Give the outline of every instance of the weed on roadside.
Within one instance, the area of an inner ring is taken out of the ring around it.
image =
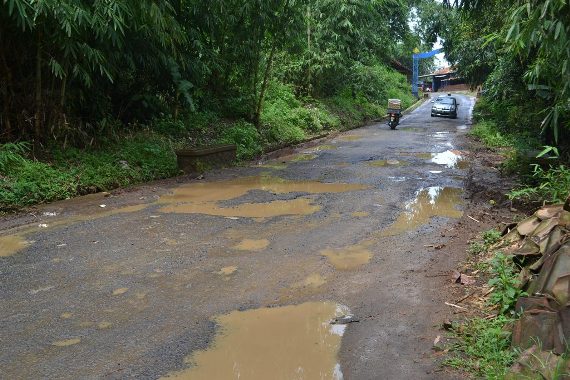
[[[518,298],[525,295],[524,291],[519,288],[518,269],[512,257],[500,252],[490,252],[501,239],[501,233],[495,229],[491,229],[480,234],[479,239],[471,243],[468,249],[470,253],[477,256],[471,266],[482,273],[487,273],[490,277],[486,285],[491,289],[484,294],[488,294],[487,305],[498,312],[496,317],[472,318],[461,324],[454,324],[452,330],[449,358],[444,361],[444,365],[466,371],[476,377],[482,377],[488,379],[503,379],[518,355],[517,351],[511,348],[511,333],[508,328],[516,319],[514,308]]]
[[[444,365],[454,368],[464,370],[479,377],[484,377],[488,379],[502,379],[514,361],[517,355],[516,351],[510,348],[510,343],[511,333],[504,327],[514,321],[506,316],[500,316],[492,319],[475,318],[464,324],[456,325],[452,330],[452,335],[455,339],[455,343],[451,344],[452,356],[444,361]]]
[[[490,270],[493,277],[488,281],[488,285],[494,288],[494,291],[490,294],[489,301],[490,304],[499,306],[500,313],[503,314],[509,313],[513,316],[514,312],[514,307],[519,297],[528,295],[519,286],[518,271],[512,257],[504,254],[498,251],[490,262]]]
[[[570,169],[564,165],[554,166],[551,165],[546,169],[537,164],[533,164],[532,177],[528,179],[527,184],[517,189],[513,190],[507,194],[510,200],[543,201],[550,203],[564,202],[569,193],[570,185]]]
[[[490,247],[499,241],[501,237],[501,233],[495,229],[491,229],[482,233],[481,239],[476,241],[472,241],[469,245],[468,249],[468,253],[475,255],[479,255],[484,253],[488,251]]]

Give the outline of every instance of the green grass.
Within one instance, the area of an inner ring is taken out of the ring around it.
[[[488,319],[476,318],[468,320],[467,323],[454,325],[452,331],[452,343],[449,348],[450,356],[444,361],[444,365],[463,370],[477,377],[483,377],[487,379],[503,379],[505,375],[517,356],[517,352],[510,347],[511,335],[508,325],[515,321],[514,307],[518,298],[527,294],[518,288],[518,268],[514,263],[512,257],[496,251],[490,261],[479,259],[474,266],[490,275],[488,286],[493,288],[488,300],[488,304],[498,309],[498,316]],[[496,230],[492,229],[484,232],[480,235],[480,239],[472,244],[470,248],[471,253],[480,254],[488,252],[492,246],[500,240],[501,234]]]
[[[481,141],[488,147],[493,148],[500,148],[511,147],[511,148],[515,146],[515,142],[513,138],[501,132],[495,123],[491,121],[481,121],[474,126],[469,133],[473,136],[477,137]]]
[[[562,164],[556,165],[549,165],[547,169],[536,164],[533,167],[533,173],[525,179],[525,185],[511,191],[507,195],[512,200],[516,199],[539,202],[556,203],[563,203],[570,194],[570,168]]]
[[[498,230],[491,229],[482,233],[480,239],[474,241],[469,244],[468,252],[471,254],[476,255],[487,252],[491,246],[499,241],[501,237],[501,233]]]
[[[503,379],[518,354],[510,347],[511,333],[504,327],[514,321],[510,317],[500,316],[491,320],[478,318],[473,319],[464,324],[453,326],[452,335],[455,340],[451,347],[451,356],[444,361],[444,365],[468,372],[478,377],[483,377],[487,379]]]
[[[169,140],[154,134],[142,133],[135,137],[125,138],[118,144],[113,144],[102,150],[89,150],[72,148],[51,150],[51,160],[44,162],[37,161],[29,156],[29,146],[25,144],[17,151],[11,146],[7,144],[0,147],[0,161],[2,165],[2,174],[0,178],[0,211],[8,211],[35,204],[44,203],[84,194],[110,189],[174,175],[178,172],[176,165],[176,158]]]

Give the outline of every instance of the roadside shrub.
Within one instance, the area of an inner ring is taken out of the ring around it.
[[[527,294],[519,288],[518,271],[513,261],[512,256],[508,256],[498,251],[490,262],[490,271],[493,277],[488,281],[488,285],[495,289],[491,294],[488,303],[499,306],[499,312],[502,314],[509,312],[512,314],[515,305],[519,297]]]
[[[479,318],[471,319],[465,324],[455,325],[452,332],[457,341],[452,346],[452,353],[453,357],[445,360],[444,364],[448,366],[472,373],[476,376],[488,379],[502,379],[507,372],[517,356],[515,351],[510,347],[511,333],[503,327],[512,322],[513,320],[504,316],[500,316],[490,320]]]
[[[530,201],[554,203],[560,203],[565,201],[570,192],[570,169],[562,164],[557,166],[549,165],[548,168],[544,168],[537,164],[532,164],[533,170],[532,176],[526,179],[527,184],[517,189],[512,190],[508,193],[508,197],[512,200],[517,199]]]
[[[52,150],[52,163],[45,163],[30,159],[23,155],[26,151],[26,145],[2,147],[0,151],[0,164],[3,165],[0,177],[0,210],[7,211],[30,205],[58,200],[93,192],[171,176],[177,174],[176,158],[168,140],[155,134],[141,133],[133,137],[123,137],[120,143],[108,146],[105,150],[83,150],[75,148],[57,149]]]
[[[75,195],[76,189],[76,182],[74,177],[69,173],[62,172],[44,163],[27,159],[24,159],[14,166],[0,178],[0,210],[5,211],[12,210],[20,207],[62,199]]]
[[[24,155],[28,154],[30,144],[26,142],[20,142],[18,143],[8,143],[0,145],[0,174],[5,173],[13,167],[17,165],[20,165],[25,163]]]
[[[167,118],[163,118],[155,120],[152,125],[152,129],[156,132],[162,134],[174,137],[178,137],[184,135],[186,132],[186,128],[184,122],[180,119],[175,121],[171,116]]]
[[[512,147],[514,144],[513,140],[501,132],[494,121],[481,121],[472,128],[469,133],[476,137],[486,145],[486,146],[495,148],[500,147]]]
[[[410,92],[410,87],[405,76],[381,64],[367,65],[359,64],[354,67],[354,80],[352,86],[356,93],[363,95],[367,102],[381,107],[381,111],[378,109],[374,110],[384,114],[386,108],[388,98],[397,98],[402,100],[402,107],[406,108],[413,104],[415,100]]]
[[[258,155],[262,152],[260,135],[253,124],[242,121],[238,121],[225,130],[224,131],[220,142],[224,144],[235,144],[237,147],[237,159],[242,160],[251,159]]]

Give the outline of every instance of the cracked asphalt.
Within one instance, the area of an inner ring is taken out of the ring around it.
[[[456,93],[460,106],[458,119],[431,118],[429,101],[404,117],[394,132],[382,122],[300,146],[291,154],[245,166],[208,172],[202,181],[181,177],[106,194],[98,194],[39,207],[29,212],[0,221],[0,337],[0,379],[154,378],[179,374],[197,364],[195,354],[212,348],[217,337],[236,329],[233,318],[225,326],[219,317],[242,311],[247,318],[258,318],[246,311],[301,305],[319,305],[332,302],[360,319],[347,325],[341,341],[330,340],[334,368],[329,368],[331,360],[322,360],[321,376],[296,374],[296,378],[392,379],[439,379],[449,375],[439,372],[431,348],[444,307],[445,291],[430,275],[440,272],[449,258],[440,256],[434,246],[447,243],[445,232],[466,206],[463,191],[469,165],[468,155],[462,151],[474,101],[473,97]],[[260,337],[253,331],[247,335],[276,347],[282,343],[259,320]],[[302,338],[278,356],[296,365],[294,352],[312,349]],[[317,313],[334,312],[328,306]],[[263,351],[254,353],[263,362]]]

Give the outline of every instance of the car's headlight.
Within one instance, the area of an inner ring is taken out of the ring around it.
[[[450,111],[454,111],[455,110],[455,106],[451,106],[450,109]]]

